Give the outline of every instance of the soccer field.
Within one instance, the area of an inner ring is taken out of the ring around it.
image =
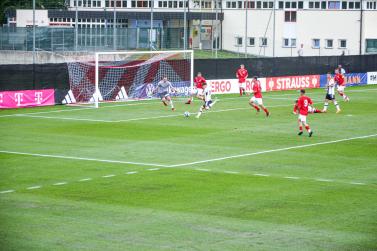
[[[0,250],[377,250],[377,86],[346,88],[352,102],[346,103],[339,100],[342,112],[336,115],[332,103],[327,114],[309,114],[308,121],[314,133],[312,138],[297,135],[297,116],[292,114],[294,100],[299,96],[297,91],[264,93],[264,102],[272,114],[267,119],[262,112],[258,115],[248,104],[248,98],[233,95],[217,96],[219,100],[211,111],[204,113],[199,120],[192,114],[188,119],[182,115],[186,111],[197,113],[200,103],[196,101],[190,105],[184,105],[184,99],[174,99],[177,111],[173,112],[156,100],[122,103],[102,104],[99,109],[60,106],[0,111],[1,140],[0,151]],[[306,91],[320,110],[323,106],[324,89]]]

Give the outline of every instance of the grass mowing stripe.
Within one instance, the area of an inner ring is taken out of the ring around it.
[[[238,158],[256,155],[264,154],[268,153],[284,151],[288,150],[297,149],[315,146],[322,145],[331,144],[348,141],[359,139],[363,139],[377,136],[377,134],[372,134],[370,135],[369,135],[354,137],[336,140],[330,141],[321,142],[296,146],[268,150],[251,153],[242,154],[223,157],[193,162],[180,164],[173,165],[167,166],[170,167],[178,167],[187,166],[205,163],[224,160]]]

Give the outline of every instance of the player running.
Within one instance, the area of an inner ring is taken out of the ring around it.
[[[191,96],[185,104],[192,104],[190,103],[194,100],[193,99],[195,95],[198,99],[203,100],[203,83],[206,83],[206,79],[203,77],[201,72],[198,72],[196,77],[194,78],[194,82],[195,86],[192,91],[191,94]]]
[[[310,128],[309,124],[307,122],[307,116],[309,112],[309,106],[313,104],[311,99],[305,95],[305,91],[306,90],[302,89],[300,91],[300,97],[298,100],[297,104],[299,112],[298,121],[299,129],[299,133],[297,134],[301,136],[303,133],[303,126],[305,126],[305,128],[308,132],[309,133],[309,137],[312,137],[313,132]]]
[[[323,108],[322,112],[327,112],[328,106],[329,101],[332,101],[336,108],[336,113],[342,112],[339,105],[335,98],[335,86],[336,86],[335,82],[333,78],[330,78],[327,85],[326,86],[327,90],[324,104],[324,108]]]
[[[208,84],[207,83],[203,83],[203,87],[204,91],[203,90],[204,100],[204,104],[201,106],[200,107],[199,111],[196,117],[197,118],[199,118],[202,114],[205,108],[206,111],[207,110],[211,109],[215,104],[218,101],[216,100],[212,101],[211,94],[211,87],[206,85]]]
[[[349,100],[349,97],[344,93],[345,85],[345,83],[346,85],[344,75],[342,73],[341,74],[339,69],[337,69],[335,70],[335,74],[334,81],[336,82],[337,86],[337,91],[340,96],[344,98],[342,99],[346,102],[350,101]]]
[[[267,109],[263,104],[262,95],[262,90],[260,82],[257,78],[258,77],[253,77],[252,84],[252,91],[253,97],[250,98],[249,103],[252,106],[256,109],[258,113],[260,112],[260,108],[262,108],[264,111],[267,117],[271,114],[269,112]]]
[[[309,105],[308,108],[308,113],[322,113],[322,111],[318,109],[317,109],[313,106]],[[298,98],[295,102],[294,108],[293,110],[293,114],[297,115],[298,113]]]
[[[239,69],[238,69],[236,73],[236,78],[237,76],[239,84],[239,88],[240,96],[247,94],[245,92],[246,84],[246,80],[248,76],[248,72],[245,68],[244,64],[241,64]]]
[[[170,95],[171,92],[175,92],[175,90],[170,81],[168,81],[167,77],[163,77],[163,79],[162,80],[158,82],[156,89],[157,94],[160,99],[165,106],[169,105],[166,103],[169,102],[172,111],[175,111],[174,105]]]

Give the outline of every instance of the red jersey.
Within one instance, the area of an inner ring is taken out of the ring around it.
[[[334,79],[337,84],[342,86],[343,85],[345,84],[345,80],[343,75],[338,73],[338,74],[335,75]]]
[[[196,84],[196,88],[201,89],[203,89],[203,83],[206,83],[206,79],[200,76],[200,77],[198,76],[194,78],[194,83]]]
[[[299,110],[299,114],[304,115],[308,115],[308,109],[309,105],[311,105],[313,104],[311,99],[309,97],[305,96],[301,96],[298,100],[297,105]]]
[[[237,70],[236,75],[239,81],[239,83],[243,83],[246,82],[246,78],[248,77],[248,71],[245,69],[241,69],[241,68]]]
[[[293,112],[296,114],[298,109],[298,105],[297,102],[294,106]]]
[[[262,92],[261,94],[262,90],[261,85],[259,80],[255,81],[253,81],[253,85],[252,87],[253,93],[255,98],[262,98]]]

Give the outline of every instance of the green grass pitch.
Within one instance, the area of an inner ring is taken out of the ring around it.
[[[339,100],[342,111],[339,115],[331,104],[328,114],[312,114],[307,118],[314,132],[313,138],[297,135],[297,116],[292,114],[293,104],[298,95],[297,91],[265,93],[264,102],[271,112],[271,117],[266,118],[263,113],[257,115],[248,105],[248,98],[234,95],[217,96],[220,100],[210,112],[204,113],[199,120],[192,114],[188,119],[183,116],[184,111],[197,112],[199,101],[184,106],[184,99],[175,99],[177,111],[173,112],[156,100],[124,103],[102,104],[99,109],[87,109],[61,106],[0,111],[0,250],[377,250],[377,86],[346,88],[351,100],[348,104]],[[323,107],[324,90],[307,90],[318,109]]]

